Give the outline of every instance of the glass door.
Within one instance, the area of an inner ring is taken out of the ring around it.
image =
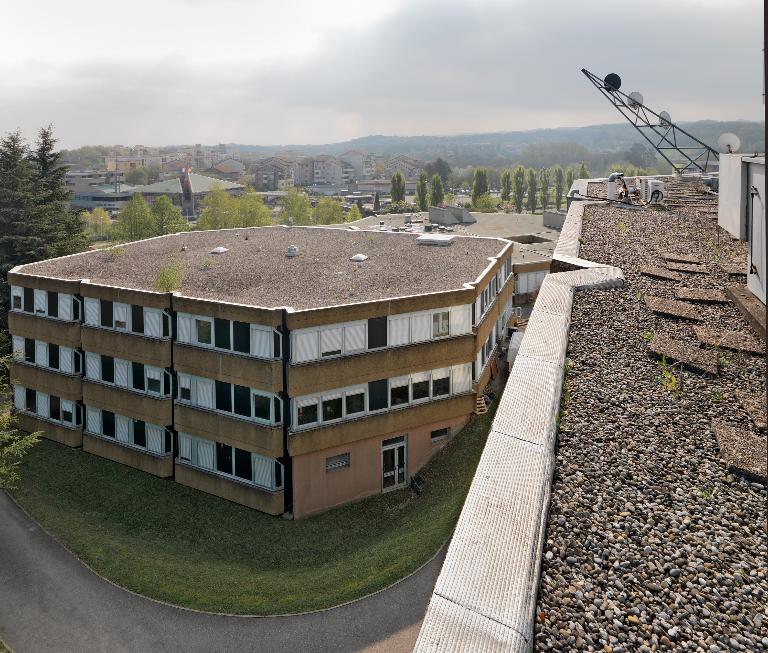
[[[382,441],[382,486],[383,490],[387,490],[400,487],[406,484],[407,472],[406,449],[406,436],[395,437]]]

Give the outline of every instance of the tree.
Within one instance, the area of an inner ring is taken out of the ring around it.
[[[512,189],[512,172],[507,169],[502,173],[501,178],[501,199],[502,203],[508,203],[510,200]]]
[[[154,201],[151,208],[151,212],[154,225],[154,235],[159,236],[189,230],[189,224],[184,218],[179,208],[174,205],[168,196],[162,195]]]
[[[380,200],[380,196],[378,191],[376,191],[374,197],[373,208],[374,212],[376,212],[380,211],[381,207]]]
[[[553,169],[554,184],[555,192],[555,202],[557,211],[560,211],[564,192],[565,178],[564,171],[560,165],[556,165]]]
[[[522,213],[523,209],[523,205],[526,188],[526,172],[524,166],[517,166],[513,172],[513,195],[515,207],[518,213]]]
[[[488,192],[488,176],[486,168],[477,168],[474,172],[472,184],[472,188],[471,197],[473,206],[476,205],[480,197]]]
[[[589,172],[586,165],[585,161],[581,161],[578,171],[577,179],[589,179]]]
[[[473,210],[481,212],[495,212],[498,208],[496,203],[489,193],[485,193],[479,197],[475,203],[473,203]]]
[[[535,170],[531,168],[527,172],[527,206],[531,213],[534,213],[537,207],[537,198],[538,178]]]
[[[573,185],[575,175],[574,171],[572,167],[569,167],[566,174],[566,185],[569,190]]]
[[[286,224],[290,219],[293,224],[304,225],[310,224],[311,210],[311,204],[308,196],[303,192],[294,187],[289,187],[282,201],[281,221]]]
[[[427,211],[429,207],[428,182],[427,174],[423,169],[420,174],[416,189],[416,203],[420,211]]]
[[[121,211],[117,218],[113,228],[113,234],[118,240],[125,241],[133,241],[151,237],[155,235],[155,222],[149,207],[143,197],[139,194],[135,194]]]
[[[401,171],[396,171],[391,178],[391,199],[392,203],[405,201],[405,181]]]
[[[41,432],[29,434],[23,433],[17,430],[16,415],[5,407],[0,412],[0,489],[12,489],[16,487],[19,479],[18,466],[29,450],[38,442]],[[0,374],[0,396],[6,397],[13,394],[8,383],[8,370],[12,362],[12,356],[6,356],[0,362],[3,368]]]
[[[442,177],[436,173],[432,178],[431,183],[430,198],[432,206],[439,206],[443,205],[445,197]]]
[[[233,197],[217,184],[215,184],[211,192],[206,195],[203,201],[203,208],[197,223],[197,229],[202,230],[208,230],[234,227],[237,221],[238,208]]]
[[[92,240],[106,240],[109,236],[111,221],[109,215],[102,207],[97,207],[90,211],[81,211],[80,218],[84,224],[86,232]]]
[[[152,164],[146,169],[148,178],[148,183],[154,183],[160,180],[161,168],[156,164]]]
[[[313,216],[315,224],[338,224],[344,222],[344,216],[342,203],[329,197],[323,197],[318,202],[313,212]]]
[[[652,168],[656,161],[656,152],[651,148],[641,143],[635,142],[626,153],[626,160],[639,168]]]
[[[449,180],[451,176],[451,167],[445,160],[439,157],[433,162],[427,163],[425,168],[428,175],[432,176],[436,174],[440,176],[443,184],[446,184]],[[432,205],[435,205],[434,200]]]
[[[356,203],[350,209],[347,213],[344,219],[344,222],[354,222],[362,219],[362,215],[359,208]]]
[[[548,168],[542,168],[539,172],[539,181],[541,189],[542,207],[545,211],[548,206],[548,198],[550,183],[550,172]]]
[[[144,185],[149,184],[149,172],[143,167],[138,167],[130,170],[126,173],[125,178],[126,183],[133,186]]]
[[[254,227],[267,226],[272,224],[272,215],[270,210],[264,203],[262,196],[254,192],[250,192],[241,196],[235,200],[237,207],[237,224],[234,226],[247,227]]]

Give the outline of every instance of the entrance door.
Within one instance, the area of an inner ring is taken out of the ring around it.
[[[406,457],[407,441],[406,436],[400,436],[382,441],[382,488],[384,491],[405,485],[407,474],[407,464]]]

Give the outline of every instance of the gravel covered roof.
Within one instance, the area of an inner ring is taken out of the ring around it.
[[[267,227],[259,228],[190,232],[129,243],[118,249],[118,256],[101,250],[25,265],[20,272],[66,279],[88,279],[94,283],[143,290],[152,290],[158,271],[172,260],[184,261],[186,271],[180,292],[186,296],[264,307],[290,306],[297,310],[355,303],[458,289],[477,278],[489,264],[488,258],[498,256],[509,242],[499,239],[456,236],[452,245],[445,247],[417,245],[417,234],[369,232],[310,227]],[[292,258],[285,256],[289,245],[298,246],[298,255]],[[359,253],[367,255],[368,259],[360,264],[349,259]],[[228,248],[225,254],[210,254],[218,246]]]

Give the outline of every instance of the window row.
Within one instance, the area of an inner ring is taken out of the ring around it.
[[[123,444],[145,449],[150,452],[161,455],[172,452],[172,433],[164,427],[131,418],[107,410],[86,406],[86,429],[89,433],[113,439]]]
[[[17,286],[11,286],[11,310],[31,313],[43,317],[55,318],[64,321],[79,321],[81,317],[81,300],[71,294],[28,288],[24,288]]]
[[[157,367],[115,358],[110,356],[91,352],[85,352],[85,375],[87,379],[115,385],[122,388],[127,388],[135,391],[157,396],[171,396],[171,373],[167,370]]]
[[[177,313],[177,341],[198,346],[236,352],[262,358],[281,358],[281,335],[279,331],[269,327],[231,320],[181,313]]]
[[[17,410],[33,413],[44,419],[70,427],[79,426],[82,422],[81,407],[75,402],[18,385],[14,385],[14,405]]]
[[[331,357],[354,354],[364,351],[404,345],[470,333],[471,329],[471,306],[467,305],[436,310],[402,314],[359,321],[312,328],[294,330],[291,334],[291,360],[294,364]]]
[[[484,369],[491,357],[497,343],[499,331],[498,322],[497,322],[481,348],[477,354],[475,374],[475,379],[477,379],[481,376]]]
[[[490,280],[481,293],[476,299],[475,304],[475,323],[478,324],[482,321],[482,318],[493,303],[497,295],[502,289],[511,275],[513,268],[512,262],[510,256],[496,273]]]
[[[515,280],[515,294],[528,294],[534,292],[540,288],[547,274],[547,271],[536,271],[538,272],[517,273]]]
[[[82,353],[72,348],[13,335],[12,339],[14,358],[36,366],[56,370],[68,374],[79,374],[82,370]]]
[[[300,397],[293,400],[293,424],[298,429],[341,420],[355,418],[379,411],[410,404],[416,404],[470,391],[472,384],[472,364],[464,364],[447,368],[410,374],[404,376],[373,381],[368,384],[330,391],[316,395]]]
[[[178,373],[178,401],[202,408],[223,412],[270,425],[282,423],[282,403],[280,398],[275,394],[260,392],[248,387],[186,374]]]
[[[85,297],[84,302],[85,325],[108,328],[118,331],[143,335],[156,338],[168,338],[171,334],[171,321],[169,313],[161,309],[151,308],[107,300]]]
[[[277,460],[221,443],[211,441],[184,433],[178,433],[179,442],[178,459],[200,469],[231,477],[264,489],[275,490],[283,488],[283,465]]]

